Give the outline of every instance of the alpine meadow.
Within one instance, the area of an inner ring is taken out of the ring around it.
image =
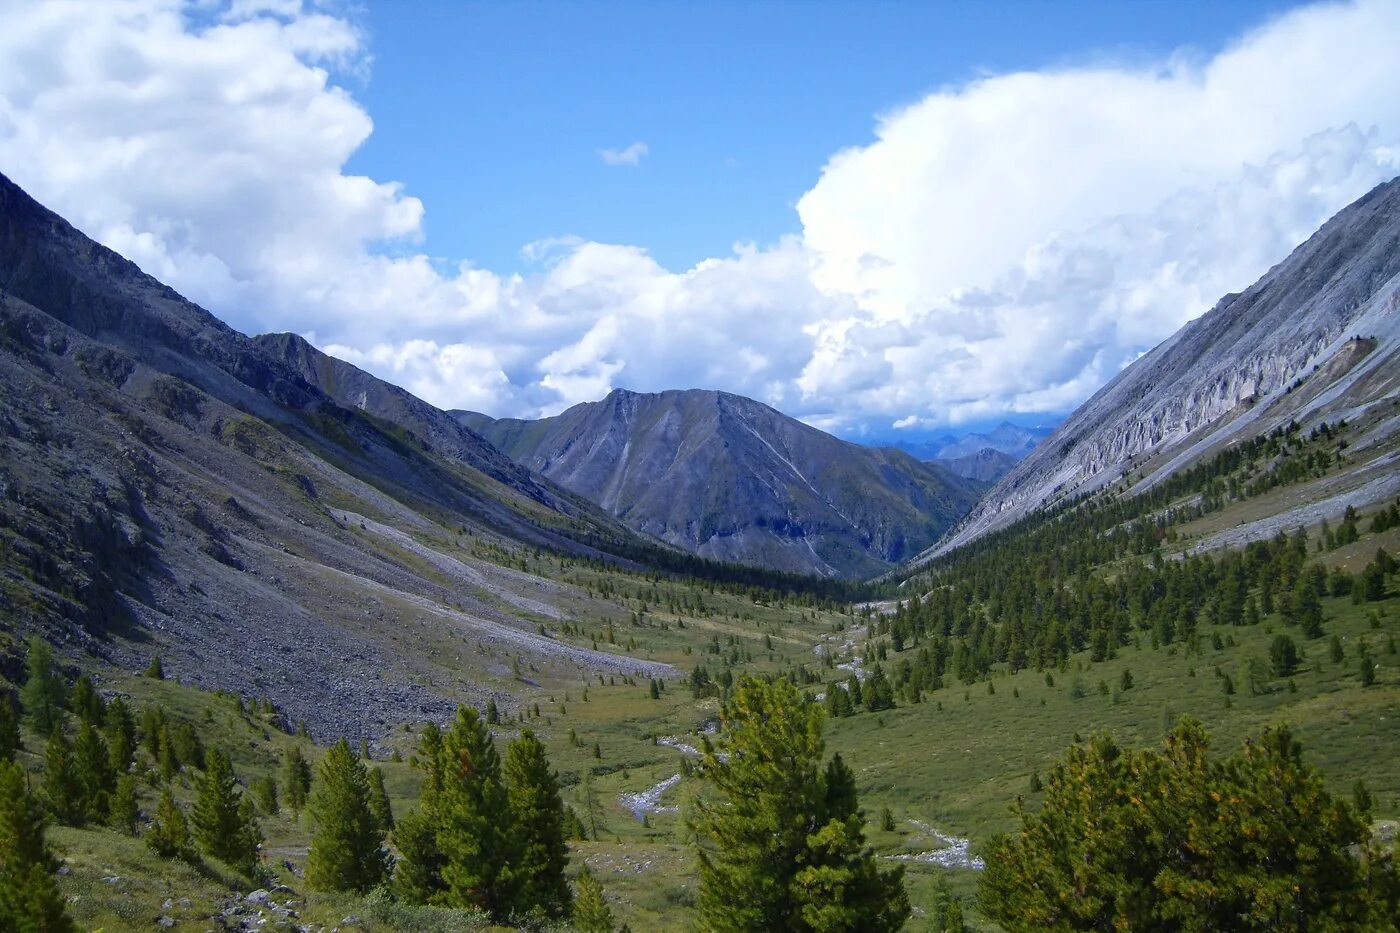
[[[1113,4],[600,3],[289,0],[0,0],[0,933],[155,930],[875,933],[879,931],[1400,931],[1400,57],[1400,1]]]

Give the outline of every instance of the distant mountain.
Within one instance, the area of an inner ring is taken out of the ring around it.
[[[1358,506],[1400,493],[1400,471],[1394,454],[1372,455],[1400,435],[1400,178],[1381,185],[1339,213],[1246,291],[1225,296],[1215,307],[1129,366],[1084,404],[998,483],[960,526],[925,557],[944,552],[1011,523],[1034,510],[1126,480],[1141,490],[1233,443],[1295,421],[1308,430],[1322,422],[1343,420],[1362,428],[1362,440],[1345,453],[1355,468],[1327,482],[1328,494]],[[1305,502],[1292,502],[1281,515],[1260,517],[1246,534],[1263,535],[1328,514]]]
[[[1012,469],[1017,463],[1019,458],[991,447],[985,447],[972,454],[934,461],[959,476],[984,483],[994,483]]]
[[[950,437],[938,447],[932,459],[953,460],[978,454],[985,449],[992,449],[1018,460],[1031,452],[1041,440],[1053,433],[1054,428],[1042,427],[1025,427],[1007,422],[1003,422],[991,431],[984,433],[971,433],[954,438]]]
[[[926,548],[971,507],[981,487],[895,449],[866,447],[837,439],[756,401],[722,392],[698,390],[640,394],[617,389],[601,401],[578,405],[555,417],[535,421],[497,420],[476,413],[456,412],[460,421],[527,467],[602,506],[634,528],[706,557],[791,570],[853,577],[883,571]]]

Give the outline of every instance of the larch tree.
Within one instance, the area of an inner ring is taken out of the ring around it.
[[[63,677],[56,667],[52,650],[46,642],[36,637],[29,640],[26,658],[26,678],[21,694],[21,700],[24,711],[31,728],[40,735],[47,738],[61,728],[64,722],[67,691]]]

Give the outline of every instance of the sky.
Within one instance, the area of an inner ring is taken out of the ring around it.
[[[1063,416],[1144,351],[1264,272],[1338,210],[1400,169],[1400,0],[1302,4],[1275,2],[1006,3],[822,2],[303,2],[299,0],[0,0],[0,170],[74,224],[245,332],[292,331],[440,406],[518,417],[549,415],[613,389],[719,388],[755,397],[821,428],[858,440],[904,441],[1011,420],[1030,425]]]

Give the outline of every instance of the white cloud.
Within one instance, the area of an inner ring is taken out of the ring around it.
[[[622,149],[615,149],[605,148],[597,150],[598,156],[605,165],[612,166],[629,166],[634,167],[640,164],[642,158],[649,154],[649,147],[645,142],[637,141]]]
[[[878,120],[874,143],[836,153],[798,205],[802,234],[670,271],[641,248],[558,236],[521,247],[528,272],[507,276],[462,261],[453,268],[420,252],[425,207],[399,184],[345,174],[346,162],[372,131],[371,118],[333,76],[367,68],[366,36],[347,17],[295,0],[255,0],[195,9],[173,0],[0,3],[0,168],[55,210],[244,330],[313,332],[329,349],[441,405],[526,416],[552,412],[620,385],[642,390],[708,385],[752,395],[825,428],[926,428],[1009,413],[1069,409],[1137,355],[1229,292],[1246,286],[1336,210],[1400,168],[1400,2],[1310,6],[1269,23],[1210,60],[1183,55],[1151,67],[1110,65],[994,76],[942,90]],[[647,152],[639,143],[599,157],[633,165]]]

